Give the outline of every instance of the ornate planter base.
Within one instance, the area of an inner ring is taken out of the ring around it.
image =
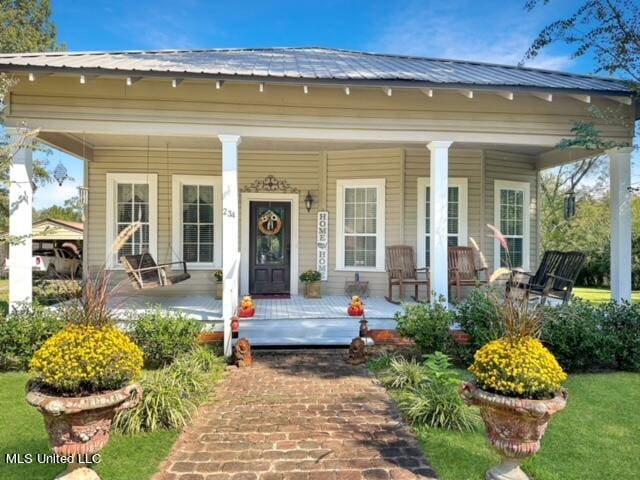
[[[106,444],[110,437],[112,422],[117,412],[136,406],[142,396],[142,389],[139,384],[132,384],[118,390],[82,397],[60,397],[52,396],[29,387],[26,398],[28,403],[36,408],[42,413],[52,450],[57,454],[63,456],[70,456],[78,462],[82,461],[101,450]],[[69,463],[65,472],[55,478],[67,480],[92,480],[99,479],[98,475],[84,463]]]
[[[529,480],[528,476],[521,470],[520,465],[525,459],[537,453],[540,448],[540,442],[552,415],[565,408],[567,399],[567,390],[561,390],[552,399],[542,400],[536,400],[508,397],[487,392],[470,383],[463,383],[459,392],[462,398],[466,403],[478,406],[486,427],[487,437],[490,443],[503,458],[503,462],[486,473],[486,480]]]
[[[502,463],[486,472],[485,480],[530,480],[530,478],[520,467],[522,460],[513,458],[504,457]]]
[[[66,470],[55,478],[55,480],[100,480],[99,475],[93,470],[83,465],[77,464],[69,464]]]

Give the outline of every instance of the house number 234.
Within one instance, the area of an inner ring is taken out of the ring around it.
[[[223,208],[223,216],[229,217],[231,218],[235,218],[236,214],[235,211],[227,208]]]

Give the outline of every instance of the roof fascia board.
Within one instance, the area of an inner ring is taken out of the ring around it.
[[[374,80],[301,78],[241,75],[227,75],[208,73],[169,71],[119,70],[98,68],[54,67],[39,67],[8,65],[0,65],[0,71],[21,73],[28,74],[28,72],[53,74],[76,75],[121,78],[126,82],[126,77],[141,76],[145,78],[172,79],[179,77],[185,80],[216,81],[246,83],[266,82],[272,84],[292,85],[299,86],[304,84],[331,87],[370,87],[374,88],[387,87],[413,88],[420,89],[449,90],[472,89],[479,92],[508,91],[516,93],[535,92],[541,92],[571,94],[578,94],[587,92],[594,95],[602,95],[632,97],[634,92],[627,90],[616,90],[584,89],[512,85],[489,85],[470,83],[442,83],[406,80]]]

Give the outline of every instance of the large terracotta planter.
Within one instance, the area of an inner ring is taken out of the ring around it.
[[[503,456],[503,462],[486,473],[486,480],[529,480],[528,476],[521,470],[520,465],[524,460],[538,452],[540,448],[540,442],[552,415],[565,408],[568,396],[567,391],[563,389],[551,399],[545,400],[534,400],[508,397],[487,392],[477,387],[472,383],[463,383],[460,389],[460,395],[466,403],[478,406],[485,424],[487,437],[492,446]]]
[[[315,281],[313,282],[304,282],[304,288],[305,292],[304,294],[305,298],[310,298],[314,299],[321,298],[321,281]]]
[[[43,416],[51,447],[56,455],[72,457],[73,461],[69,463],[66,472],[58,478],[73,479],[83,479],[100,478],[86,465],[91,463],[91,457],[102,449],[109,440],[114,416],[120,411],[135,407],[142,397],[142,387],[138,384],[132,384],[118,390],[82,397],[60,397],[48,395],[30,387],[26,397],[27,402],[39,410]]]

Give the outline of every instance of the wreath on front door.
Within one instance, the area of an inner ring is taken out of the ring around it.
[[[272,236],[277,235],[281,231],[283,224],[282,220],[276,213],[271,210],[269,210],[260,217],[258,221],[258,227],[261,233],[265,235]]]

